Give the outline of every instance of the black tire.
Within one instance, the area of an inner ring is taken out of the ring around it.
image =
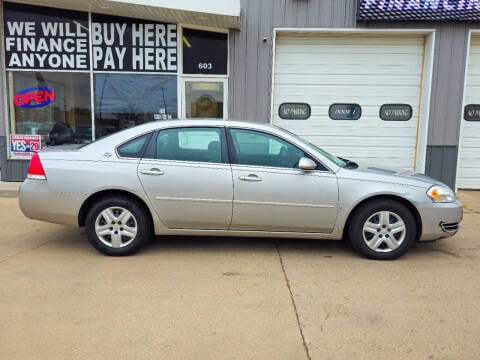
[[[136,201],[127,197],[119,197],[108,197],[100,200],[91,207],[87,214],[85,224],[85,231],[89,241],[98,251],[106,255],[113,256],[125,256],[130,255],[139,250],[142,246],[151,236],[152,230],[152,226],[148,216],[143,206]],[[103,231],[108,233],[104,235],[97,234],[96,225],[99,225],[99,229],[105,228]],[[107,219],[111,217],[110,212],[113,216],[112,221],[107,223]]]
[[[410,248],[415,240],[417,232],[417,226],[413,215],[407,207],[400,203],[395,201],[387,199],[369,202],[362,206],[356,211],[351,220],[348,230],[348,238],[351,244],[359,253],[368,258],[378,260],[394,260],[404,255]]]

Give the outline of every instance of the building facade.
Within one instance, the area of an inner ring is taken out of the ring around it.
[[[480,30],[480,2],[476,0],[217,0],[201,6],[196,1],[145,0],[117,1],[22,0],[2,3],[2,63],[0,96],[5,107],[0,114],[0,153],[2,181],[23,180],[30,155],[38,147],[82,143],[143,122],[181,117],[230,118],[275,124],[299,134],[333,154],[375,166],[424,172],[452,186],[463,188],[480,188]]]

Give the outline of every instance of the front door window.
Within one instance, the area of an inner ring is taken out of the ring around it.
[[[222,81],[209,82],[203,81],[185,81],[185,118],[224,118],[224,100],[225,96],[224,91],[224,82]]]

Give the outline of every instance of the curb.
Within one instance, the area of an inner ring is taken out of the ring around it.
[[[14,198],[18,197],[18,191],[12,190],[0,190],[0,197],[7,198]]]
[[[0,182],[0,197],[7,198],[14,198],[18,197],[18,194],[21,183],[15,183],[17,182],[9,183]]]

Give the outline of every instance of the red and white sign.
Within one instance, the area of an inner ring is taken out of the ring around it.
[[[38,152],[41,148],[41,135],[32,135],[14,134],[10,134],[10,157],[17,159],[30,159],[33,153]]]

